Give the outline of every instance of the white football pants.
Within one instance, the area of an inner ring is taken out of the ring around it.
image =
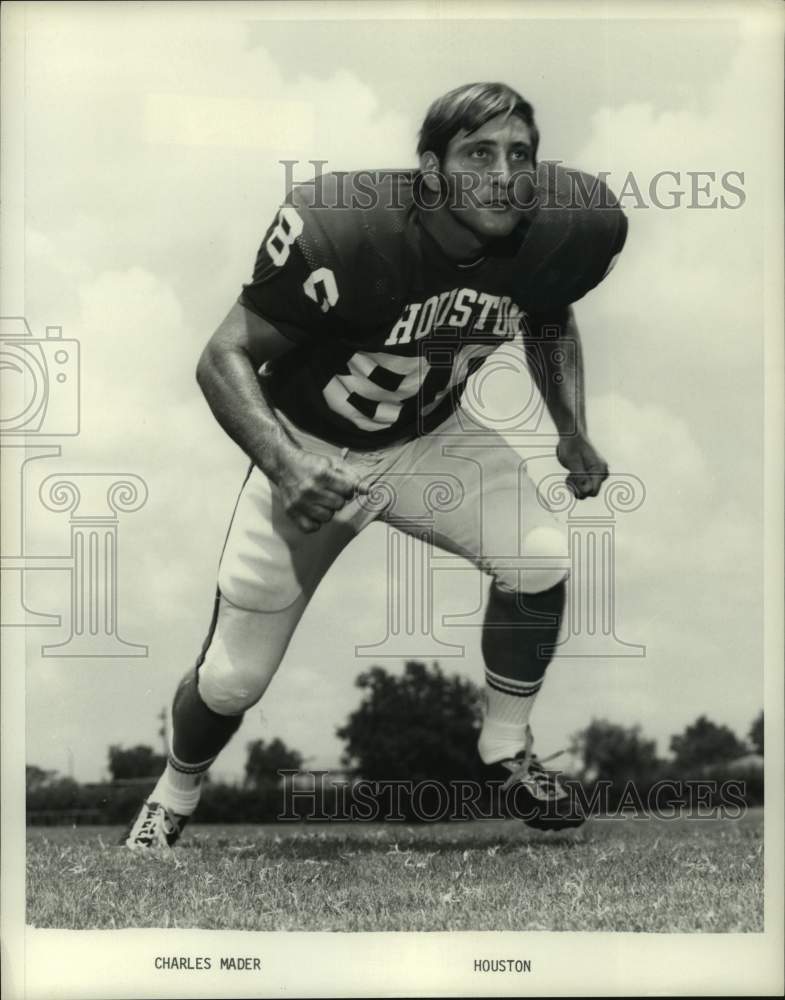
[[[392,448],[364,452],[341,448],[304,433],[279,416],[303,449],[347,461],[371,488],[369,496],[357,496],[315,533],[303,534],[283,510],[278,490],[258,468],[253,468],[243,486],[228,534],[218,573],[219,598],[209,640],[199,668],[199,691],[207,706],[221,715],[239,714],[259,700],[276,672],[294,631],[316,587],[342,549],[367,525],[378,518],[467,560],[493,577],[498,588],[509,593],[545,591],[566,577],[569,567],[565,526],[542,504],[522,458],[498,433],[484,429],[480,435],[460,409],[432,433]]]

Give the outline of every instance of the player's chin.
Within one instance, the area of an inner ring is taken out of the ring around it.
[[[503,209],[486,209],[476,210],[465,217],[465,224],[477,234],[485,239],[496,239],[510,236],[522,220],[524,213],[512,208]]]

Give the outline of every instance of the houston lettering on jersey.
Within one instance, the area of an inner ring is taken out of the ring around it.
[[[406,305],[399,319],[392,328],[385,342],[385,346],[398,346],[427,337],[437,327],[458,327],[483,333],[490,333],[503,339],[511,339],[520,328],[523,310],[507,296],[496,296],[467,287],[452,289],[430,297],[421,303],[413,303]]]

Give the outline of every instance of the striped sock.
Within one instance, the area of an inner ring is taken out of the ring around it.
[[[484,763],[488,764],[512,757],[525,747],[527,726],[535,699],[540,689],[557,640],[566,593],[564,581],[545,591],[515,595],[502,594],[492,582],[486,608],[482,640],[482,649],[486,672],[487,711],[478,745],[479,754]]]
[[[543,678],[532,682],[516,680],[502,676],[486,668],[486,692],[487,704],[485,717],[478,744],[479,755],[486,765],[512,757],[524,747],[527,727],[535,698],[543,683]]]
[[[158,802],[169,810],[181,816],[190,816],[196,808],[200,798],[202,781],[207,771],[214,761],[215,757],[197,764],[188,764],[180,761],[170,752],[165,770],[155,787],[149,801]]]

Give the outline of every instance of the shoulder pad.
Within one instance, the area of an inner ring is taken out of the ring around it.
[[[602,179],[552,162],[543,162],[539,168],[540,206],[531,236],[536,234],[544,270],[544,296],[553,304],[567,304],[580,298],[599,283],[608,272],[625,242],[627,231],[627,220],[616,198]]]

